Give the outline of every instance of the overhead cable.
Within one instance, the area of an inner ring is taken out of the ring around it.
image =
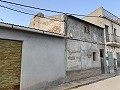
[[[40,10],[51,12],[62,14],[72,15],[76,16],[80,16],[93,17],[100,17],[98,16],[89,16],[76,14],[73,14],[62,12],[51,10],[40,8],[26,5],[16,3],[2,0],[0,0],[0,2],[8,3],[11,4],[24,7],[35,9]]]
[[[22,11],[8,7],[6,6],[0,5],[0,7],[8,9],[14,11],[25,14],[30,15],[34,16],[33,15],[35,14],[31,13],[30,13]],[[37,16],[39,17],[49,19],[54,21],[65,22],[61,20],[56,19],[58,18],[53,18],[45,17]]]

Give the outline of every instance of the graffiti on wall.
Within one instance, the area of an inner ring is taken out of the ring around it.
[[[79,60],[80,62],[80,51],[71,50],[73,51],[67,50],[68,52],[68,60]]]

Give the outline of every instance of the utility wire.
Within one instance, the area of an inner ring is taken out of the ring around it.
[[[0,7],[8,9],[14,11],[25,14],[30,15],[34,16],[33,15],[35,14],[25,12],[11,8],[6,6],[0,5]],[[46,17],[37,16],[39,17],[51,20],[55,21],[64,22],[64,21],[52,18]]]
[[[62,14],[72,15],[76,16],[80,16],[93,17],[100,17],[98,16],[89,16],[76,14],[72,14],[68,13],[60,12],[52,10],[45,9],[31,6],[20,4],[7,1],[1,0],[0,1],[1,2],[12,4],[19,6],[30,8],[40,10],[51,12]]]
[[[35,13],[33,14],[39,13],[28,9],[22,8],[22,7],[10,4],[8,5],[10,5],[17,8],[30,12]]]
[[[10,6],[15,7],[19,9],[20,11],[20,9],[30,12],[32,12],[32,15],[34,12],[34,15],[38,13],[39,12],[35,12],[35,11],[24,8],[23,8],[19,6],[13,5],[8,3],[8,5],[12,5]],[[51,17],[50,18],[57,20],[59,20],[59,18]],[[49,17],[50,16],[44,15],[45,17]],[[4,5],[4,7],[5,7],[5,6]],[[18,10],[17,9],[17,11],[18,11]]]
[[[32,12],[32,15],[34,12],[34,15],[38,13],[39,12],[36,12],[32,10],[26,9],[19,6],[14,5],[10,4],[7,4],[17,8],[19,8],[26,11]],[[57,20],[59,20],[59,18],[54,17],[50,17],[51,18]],[[49,17],[49,16],[48,16],[44,14],[45,17]]]
[[[14,11],[19,12],[24,14],[33,15],[35,14],[32,14],[25,12],[18,10],[11,8],[1,5],[0,6],[1,7]]]

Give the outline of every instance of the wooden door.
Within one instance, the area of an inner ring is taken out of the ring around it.
[[[21,65],[21,60],[22,46],[22,42],[20,41],[4,40],[1,40],[0,38],[0,90],[19,90],[20,88],[20,81]]]

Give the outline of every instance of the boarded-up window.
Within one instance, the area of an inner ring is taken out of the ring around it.
[[[85,25],[84,28],[85,33],[90,33],[89,26],[87,25]]]

